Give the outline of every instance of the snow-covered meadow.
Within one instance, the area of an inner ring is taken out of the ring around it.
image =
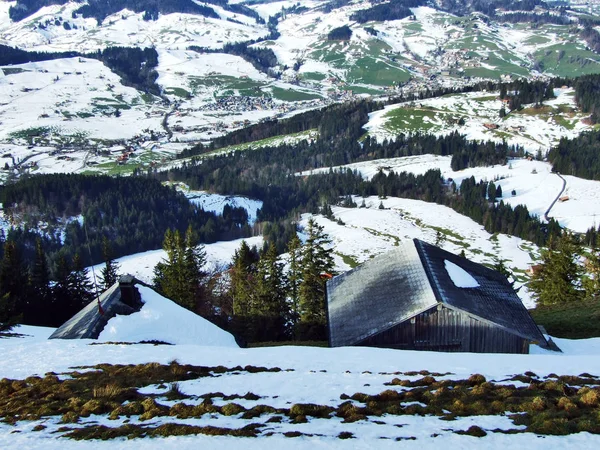
[[[312,404],[335,407],[343,403],[344,396],[359,392],[370,395],[393,391],[403,392],[407,388],[385,385],[396,377],[417,382],[424,374],[433,373],[437,381],[465,379],[476,373],[497,384],[527,386],[519,381],[508,381],[513,375],[533,372],[542,379],[552,373],[563,375],[600,374],[600,339],[573,341],[556,339],[565,352],[561,354],[536,349],[529,355],[446,353],[406,351],[353,347],[340,348],[284,347],[245,349],[205,346],[201,342],[185,345],[111,344],[95,345],[89,340],[46,340],[53,329],[18,327],[15,331],[24,336],[0,339],[0,349],[4,362],[0,368],[0,377],[19,379],[54,372],[67,381],[74,367],[95,366],[100,363],[133,365],[151,362],[162,364],[189,364],[210,367],[221,366],[240,369],[179,382],[177,388],[187,396],[184,402],[193,405],[209,394],[218,408],[229,403],[220,397],[231,396],[241,408],[250,409],[257,405],[268,405],[274,408],[289,408],[295,404]],[[65,427],[60,422],[60,416],[0,425],[0,445],[4,448],[109,448],[130,449],[143,445],[150,448],[190,448],[202,445],[212,448],[262,448],[266,445],[276,445],[288,448],[396,448],[399,444],[409,448],[433,449],[448,445],[457,448],[484,448],[526,447],[594,449],[600,445],[600,436],[587,433],[578,433],[565,436],[541,436],[533,433],[505,434],[497,430],[524,430],[505,415],[465,416],[448,422],[434,415],[385,415],[346,423],[340,417],[324,418],[310,417],[304,424],[286,420],[266,422],[272,413],[251,420],[238,415],[205,414],[198,418],[179,419],[162,415],[145,421],[135,416],[109,420],[106,415],[91,415]],[[263,424],[259,438],[197,435],[159,438],[76,441],[59,437],[63,430],[97,426],[118,427],[127,423],[136,426],[156,427],[166,423],[227,428],[240,428],[253,423]],[[170,407],[178,402],[163,398],[169,387],[150,385],[136,388],[141,395],[155,395],[157,403]],[[488,433],[481,438],[454,433],[466,430],[474,424]],[[249,373],[241,368],[249,365],[282,371]],[[348,441],[337,438],[343,431],[355,438]],[[284,437],[284,433],[297,433],[295,439]],[[255,397],[242,398],[250,391]],[[186,327],[179,327],[180,333],[186,333]]]
[[[408,172],[419,176],[432,169],[439,169],[444,179],[452,179],[458,187],[463,180],[472,176],[478,181],[491,181],[502,188],[502,201],[514,207],[520,204],[527,206],[529,212],[543,219],[546,211],[562,189],[562,180],[552,172],[552,165],[546,162],[523,159],[510,159],[507,165],[468,168],[460,171],[453,171],[450,166],[451,156],[420,155],[415,156],[375,160],[351,164],[333,168],[334,170],[343,169],[357,170],[368,180],[380,171]],[[578,178],[573,176],[563,175],[567,184],[563,194],[569,197],[568,201],[558,202],[552,207],[549,216],[555,219],[563,226],[575,232],[583,233],[591,227],[600,226],[600,182]],[[327,172],[329,168],[302,173],[305,174]]]
[[[517,145],[534,154],[539,150],[544,154],[562,138],[574,138],[591,127],[582,121],[587,115],[578,111],[574,96],[574,90],[570,88],[555,89],[555,98],[544,102],[545,108],[533,109],[533,105],[526,106],[525,112],[511,112],[503,118],[499,118],[499,112],[504,105],[498,98],[498,92],[487,92],[483,91],[439,97],[390,105],[381,110],[371,113],[369,122],[365,127],[369,134],[378,140],[393,139],[400,133],[409,134],[420,132],[438,135],[446,135],[456,132],[466,136],[468,140],[501,142],[505,140],[509,145]],[[499,127],[495,129],[486,128],[491,125]]]

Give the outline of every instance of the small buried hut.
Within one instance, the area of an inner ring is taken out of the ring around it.
[[[143,305],[139,291],[135,287],[136,284],[146,285],[130,275],[122,275],[118,282],[102,293],[98,299],[91,302],[79,312],[57,329],[48,339],[97,339],[105,327],[109,320],[118,315],[129,315],[139,311]]]
[[[544,347],[548,345],[543,335],[505,277],[500,273],[414,238],[403,243],[398,249],[373,259],[354,269],[332,279],[327,285],[330,347],[358,345],[401,349],[460,352],[529,353],[529,343],[536,343]]]

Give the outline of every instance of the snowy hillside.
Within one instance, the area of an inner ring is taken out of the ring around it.
[[[438,135],[447,135],[457,131],[471,140],[500,142],[505,141],[510,145],[517,145],[534,154],[540,150],[544,155],[552,145],[556,145],[561,138],[573,138],[591,127],[582,121],[589,115],[580,112],[575,102],[573,89],[555,89],[555,98],[544,102],[543,107],[536,109],[531,105],[526,105],[522,111],[511,111],[503,118],[499,118],[499,111],[504,107],[503,103],[498,97],[499,92],[478,92],[446,96],[391,105],[382,110],[371,113],[369,122],[365,127],[370,135],[380,141],[392,139],[398,134],[424,133]]]
[[[84,18],[79,14],[73,19],[73,12],[81,7],[80,3],[70,2],[63,5],[53,5],[42,8],[32,15],[18,22],[11,22],[8,16],[8,7],[3,7],[0,13],[0,43],[26,49],[35,49],[39,51],[57,51],[74,50],[86,52],[102,49],[108,46],[156,47],[175,49],[183,49],[191,45],[213,48],[221,47],[223,43],[245,41],[259,38],[268,34],[267,26],[257,24],[254,20],[246,16],[238,16],[217,6],[211,5],[220,18],[201,17],[197,15],[176,13],[161,15],[154,21],[143,20],[143,13],[124,10],[105,18],[100,25],[94,18]],[[227,21],[235,17],[237,22]]]
[[[524,159],[511,159],[505,166],[477,167],[454,172],[450,166],[451,157],[431,155],[416,156],[376,160],[346,165],[335,169],[345,168],[358,171],[366,178],[370,178],[385,167],[384,171],[407,172],[417,175],[422,174],[432,169],[439,169],[444,179],[452,179],[459,187],[462,180],[473,176],[478,181],[492,181],[502,188],[502,201],[514,207],[520,204],[527,206],[529,211],[543,219],[546,211],[561,191],[563,182],[556,174],[551,173],[552,164]],[[600,182],[565,175],[566,188],[563,194],[569,197],[568,201],[555,203],[548,216],[555,219],[563,226],[577,232],[583,233],[591,227],[597,227],[600,222]],[[304,174],[327,172],[328,168],[304,173]]]

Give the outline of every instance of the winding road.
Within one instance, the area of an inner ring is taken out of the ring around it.
[[[556,174],[563,181],[563,185],[561,190],[558,194],[557,196],[550,205],[544,214],[545,219],[549,222],[549,214],[551,210],[555,204],[563,194],[566,188],[566,181],[557,171]]]

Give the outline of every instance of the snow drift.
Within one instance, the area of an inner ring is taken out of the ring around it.
[[[103,331],[99,335],[98,341],[109,342],[126,342],[159,341],[171,344],[179,344],[209,346],[238,347],[233,336],[205,319],[189,311],[145,286],[138,285],[137,287],[144,303],[140,311],[126,316],[118,315],[109,320]]]

